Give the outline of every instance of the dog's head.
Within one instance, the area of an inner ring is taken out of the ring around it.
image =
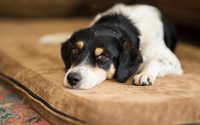
[[[94,87],[102,82],[106,79],[111,79],[115,77],[119,82],[126,82],[129,76],[136,72],[142,60],[141,56],[139,52],[138,45],[134,44],[136,41],[130,41],[123,35],[119,31],[115,31],[102,28],[87,28],[89,29],[84,29],[74,33],[70,39],[62,45],[61,52],[66,68],[67,72],[64,81],[64,85],[71,88],[78,89],[88,89]],[[138,40],[136,35],[134,40]]]

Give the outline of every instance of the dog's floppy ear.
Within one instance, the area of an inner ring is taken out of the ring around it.
[[[70,58],[71,54],[71,44],[70,40],[68,40],[62,44],[61,49],[61,55],[63,60],[65,64],[66,70],[70,68],[71,64],[71,56]]]
[[[139,67],[140,63],[142,63],[142,58],[138,48],[131,42],[126,39],[122,39],[121,42],[122,40],[121,47],[121,51],[119,59],[117,71],[116,76],[117,81],[122,82],[126,82],[128,78],[136,72]]]

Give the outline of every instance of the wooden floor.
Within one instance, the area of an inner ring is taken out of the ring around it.
[[[129,80],[126,84],[117,83],[115,80],[107,80],[102,84],[90,90],[73,90],[63,87],[64,69],[64,65],[61,59],[60,52],[60,45],[41,45],[38,41],[41,36],[52,33],[67,32],[72,32],[78,29],[88,26],[90,19],[76,18],[78,19],[63,19],[27,20],[0,20],[0,74],[18,84],[12,83],[16,88],[23,93],[33,101],[37,110],[52,123],[57,124],[63,124],[66,122],[73,124],[82,124],[121,125],[140,124],[144,125],[155,124],[171,124],[194,123],[200,123],[200,49],[197,47],[182,43],[178,44],[177,51],[176,51],[178,58],[180,58],[184,71],[184,75],[180,76],[169,76],[157,79],[155,85],[151,86],[133,86]],[[55,117],[59,117],[63,121],[58,121]],[[37,106],[44,107],[37,109]]]

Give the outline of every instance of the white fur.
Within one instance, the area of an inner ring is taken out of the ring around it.
[[[39,39],[39,43],[42,44],[60,44],[64,42],[70,38],[72,33],[58,33],[54,34],[50,34],[43,36]]]
[[[129,6],[122,4],[117,4],[112,8],[105,12],[97,15],[95,19],[92,23],[93,24],[99,19],[103,16],[108,15],[115,13],[121,13],[127,16],[131,19],[133,24],[137,27],[141,35],[139,36],[140,40],[140,49],[143,59],[143,63],[140,67],[138,73],[134,78],[135,84],[141,85],[144,84],[148,85],[149,84],[153,84],[157,76],[164,76],[170,74],[174,74],[179,75],[183,74],[182,68],[180,63],[175,54],[170,51],[166,46],[163,37],[164,36],[163,25],[160,19],[160,14],[159,10],[152,6],[146,5],[139,5]]]
[[[71,67],[67,72],[64,79],[64,86],[69,88],[78,89],[88,89],[92,88],[101,83],[106,79],[106,73],[103,69],[91,67],[91,66],[83,64],[81,64],[75,67]],[[82,80],[76,85],[75,86],[71,86],[68,82],[67,77],[70,72],[73,72],[80,73],[81,77],[82,75]]]
[[[140,40],[140,49],[143,59],[143,63],[138,70],[138,74],[134,76],[135,85],[136,84],[140,85],[144,84],[148,85],[154,83],[157,77],[164,76],[170,74],[174,74],[179,75],[183,74],[182,68],[180,63],[176,56],[166,47],[163,37],[164,33],[163,32],[163,25],[160,19],[160,14],[159,10],[152,6],[146,5],[141,5],[127,6],[123,4],[117,4],[112,8],[105,12],[97,15],[91,25],[93,24],[104,15],[109,15],[115,13],[121,13],[127,16],[131,19],[133,24],[137,27],[141,35],[139,36]],[[99,84],[106,79],[106,72],[100,69],[96,69],[82,64],[75,67],[71,67],[67,72],[64,81],[64,86],[70,87],[67,81],[67,77],[68,73],[72,71],[74,72],[76,71],[80,73],[84,79],[77,85],[72,88],[79,89],[88,89],[93,87]],[[41,39],[42,43],[53,43],[56,41],[64,41],[68,38],[63,35],[56,34],[58,35],[53,35],[47,36]]]

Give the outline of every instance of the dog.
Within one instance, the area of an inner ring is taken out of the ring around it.
[[[110,9],[96,16],[90,27],[76,31],[72,35],[67,41],[62,44],[61,53],[66,69],[66,74],[64,80],[64,86],[75,89],[90,89],[100,84],[107,79],[115,79],[119,82],[122,83],[126,82],[130,77],[134,85],[146,86],[154,84],[157,77],[160,77],[171,74],[178,75],[184,74],[180,63],[174,52],[177,41],[176,29],[174,25],[160,10],[153,6],[149,5],[131,5],[117,4]]]

